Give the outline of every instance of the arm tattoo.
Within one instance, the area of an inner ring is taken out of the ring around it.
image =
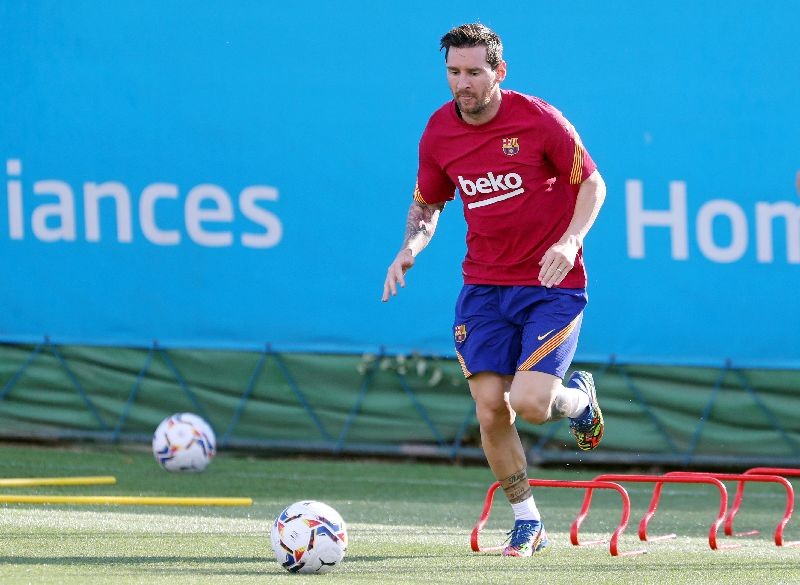
[[[414,257],[427,246],[434,234],[440,213],[444,206],[442,205],[431,205],[421,204],[414,201],[409,208],[403,245],[403,249],[410,248]]]
[[[512,475],[500,481],[501,486],[505,493],[510,503],[514,504],[522,502],[531,497],[531,488],[528,482],[527,469],[524,467],[512,474]]]

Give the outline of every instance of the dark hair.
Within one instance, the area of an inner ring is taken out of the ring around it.
[[[445,61],[447,61],[450,47],[460,48],[480,46],[485,46],[487,51],[487,62],[494,71],[502,60],[503,47],[500,37],[494,32],[483,24],[477,23],[470,23],[453,28],[442,37],[440,43],[440,50],[445,48]]]

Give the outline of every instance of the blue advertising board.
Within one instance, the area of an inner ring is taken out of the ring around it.
[[[452,356],[452,306],[460,287],[465,228],[458,203],[444,210],[435,238],[408,276],[407,287],[388,303],[380,302],[385,271],[401,243],[416,172],[417,141],[429,115],[449,98],[438,40],[452,25],[479,20],[502,34],[509,71],[504,87],[536,95],[558,106],[577,128],[608,185],[607,201],[585,244],[590,296],[577,357],[586,360],[717,365],[727,360],[745,367],[800,367],[800,115],[800,55],[793,2],[736,2],[529,2],[395,3],[261,2],[36,2],[0,4],[0,173],[0,253],[4,266],[0,300],[0,340],[135,346],[258,348],[267,344],[279,351],[426,353]]]

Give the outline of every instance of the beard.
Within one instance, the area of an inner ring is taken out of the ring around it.
[[[495,86],[488,88],[484,94],[477,94],[470,92],[463,91],[465,92],[454,93],[454,97],[460,111],[463,113],[473,116],[481,114],[490,104],[493,91]],[[460,99],[465,97],[472,98],[469,103],[471,105],[464,105]]]
[[[469,116],[480,116],[492,102],[492,97],[499,84],[495,81],[481,93],[477,93],[470,91],[453,92],[453,96],[460,112]],[[462,103],[462,99],[466,97],[473,98],[466,104]]]

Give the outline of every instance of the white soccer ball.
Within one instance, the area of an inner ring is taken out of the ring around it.
[[[210,426],[203,418],[191,413],[177,413],[163,420],[156,429],[152,441],[152,451],[157,462],[165,469],[169,471],[181,471],[196,472],[203,471],[216,453],[216,440],[214,432]]]
[[[288,571],[303,573],[326,573],[343,560],[347,549],[347,535],[345,523],[339,513],[331,507],[319,501],[300,501],[289,506],[280,513],[273,523],[271,534],[272,547],[278,562]]]

